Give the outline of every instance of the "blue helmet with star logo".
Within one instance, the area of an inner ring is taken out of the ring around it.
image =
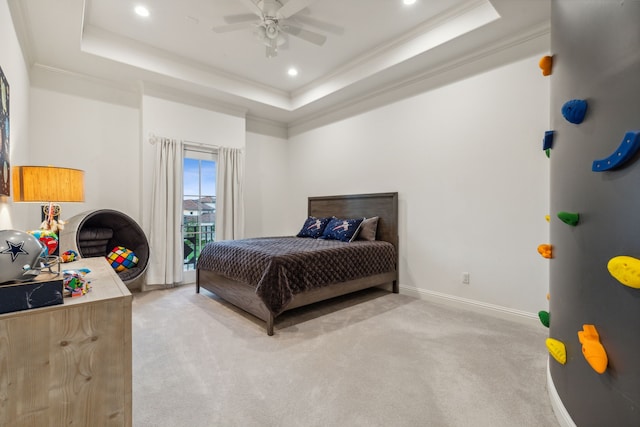
[[[19,230],[0,230],[0,283],[16,280],[24,279],[23,275],[25,271],[38,268],[40,263],[41,258],[46,257],[46,248],[37,238],[30,234]]]

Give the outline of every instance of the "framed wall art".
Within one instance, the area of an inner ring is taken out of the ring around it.
[[[10,146],[9,142],[10,124],[10,91],[8,82],[1,67],[0,68],[0,196],[10,196]]]

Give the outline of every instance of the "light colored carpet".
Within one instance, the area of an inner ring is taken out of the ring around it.
[[[136,427],[283,426],[386,426],[472,426],[477,427],[558,426],[546,390],[546,332],[545,327],[510,321],[378,290],[371,290],[287,313],[276,320],[275,336],[266,336],[263,323],[223,302],[207,291],[197,294],[193,285],[174,289],[133,294],[133,420]]]

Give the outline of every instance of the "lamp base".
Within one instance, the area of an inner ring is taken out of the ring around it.
[[[61,208],[59,204],[50,203],[46,205],[42,205],[41,214],[41,222],[40,229],[45,230],[50,230],[54,232],[58,237],[56,239],[59,244],[59,229],[62,226],[59,218],[61,212]],[[49,255],[56,256],[60,255],[59,247],[58,243],[53,251],[49,251]]]
[[[52,219],[59,221],[59,217],[61,212],[61,206],[58,204],[51,204],[52,216],[51,220]],[[47,204],[46,205],[42,205],[41,214],[41,222],[43,222],[49,218],[49,212],[50,206],[51,205]]]

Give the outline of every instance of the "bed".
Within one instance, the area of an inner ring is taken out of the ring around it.
[[[266,322],[267,335],[273,335],[275,318],[285,311],[372,287],[385,286],[395,293],[399,293],[398,276],[398,194],[394,192],[308,198],[308,217],[367,218],[378,217],[375,241],[354,241],[350,243],[302,237],[286,237],[247,239],[209,243],[202,251],[197,266],[196,292],[203,288],[232,304]],[[318,250],[312,261],[307,261],[309,253]],[[339,262],[335,261],[331,254],[340,256]],[[300,264],[308,262],[302,270]],[[327,268],[327,263],[332,266],[336,268]],[[347,266],[359,269],[353,271]]]

